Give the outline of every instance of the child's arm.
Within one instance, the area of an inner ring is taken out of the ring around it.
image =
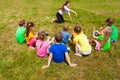
[[[78,54],[78,42],[75,42],[75,48],[76,52],[75,50],[76,53],[74,54]]]
[[[69,11],[68,15],[70,18],[71,21],[72,19],[72,18],[70,13]]]
[[[72,11],[77,17],[77,13],[73,10],[70,9],[71,13]]]
[[[48,58],[48,64],[43,66],[42,65],[42,69],[48,68],[50,65],[52,58],[52,54],[51,52]]]
[[[76,65],[78,64],[71,63],[70,58],[67,52],[65,54],[66,60],[68,63],[70,67],[78,66]]]

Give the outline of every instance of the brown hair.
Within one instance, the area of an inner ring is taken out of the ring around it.
[[[38,39],[44,40],[46,36],[44,31],[42,31],[38,33]]]
[[[63,34],[60,32],[55,34],[55,39],[57,43],[58,41],[58,43],[62,41],[63,39]]]
[[[114,20],[112,18],[108,18],[104,21],[106,22],[106,26],[110,26],[109,27],[113,24]]]
[[[20,20],[18,23],[19,26],[24,26],[26,21],[24,20]]]
[[[44,31],[42,31],[38,33],[38,38],[36,39],[39,39],[43,41],[43,43],[40,44],[40,49],[43,45],[44,41],[46,36]]]
[[[64,25],[63,28],[63,30],[68,31],[69,27],[70,26]]]
[[[77,23],[74,27],[74,32],[78,34],[81,32],[81,26],[78,24]]]
[[[108,40],[109,39],[112,32],[112,29],[110,27],[106,27],[103,31],[104,37],[105,37],[103,41],[101,43],[101,47],[104,46],[104,45]]]
[[[27,22],[27,26],[25,27],[27,27],[26,36],[27,38],[29,36],[30,28],[33,27],[34,27],[34,23],[32,22]]]
[[[70,0],[67,0],[64,4],[60,9],[63,11],[65,11],[64,6],[66,6],[69,2],[70,4]]]

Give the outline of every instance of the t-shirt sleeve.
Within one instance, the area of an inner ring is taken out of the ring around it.
[[[74,39],[75,42],[78,42],[78,38],[76,36]]]
[[[100,40],[100,41],[104,40],[104,36],[100,35],[102,36],[98,36],[98,40]]]
[[[70,12],[70,9],[66,6],[64,6],[64,9],[68,12]]]
[[[53,53],[53,46],[51,46],[49,50],[50,53]]]
[[[72,36],[71,34],[68,35],[70,39]]]
[[[64,45],[64,53],[67,53],[68,51],[67,47]]]

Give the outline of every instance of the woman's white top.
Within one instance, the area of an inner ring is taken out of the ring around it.
[[[66,10],[62,11],[61,9],[58,11],[61,15],[65,13],[69,13],[70,11],[70,9],[66,6],[64,6],[64,9]]]

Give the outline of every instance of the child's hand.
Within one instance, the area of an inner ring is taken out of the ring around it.
[[[49,66],[48,65],[44,65],[43,67],[42,65],[42,69],[48,68]]]
[[[97,28],[93,27],[93,31]]]
[[[78,65],[76,64],[72,63],[71,62],[70,67],[74,67]]]
[[[79,14],[75,13],[76,16]]]

